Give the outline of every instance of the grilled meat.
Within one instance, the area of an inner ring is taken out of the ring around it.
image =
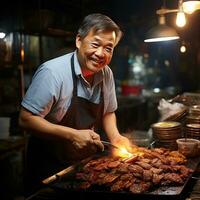
[[[110,191],[129,191],[135,193],[142,193],[147,191],[154,187],[175,185],[182,185],[187,178],[193,171],[185,166],[186,160],[184,156],[174,150],[173,152],[163,148],[159,148],[151,150],[144,148],[138,147],[137,151],[141,153],[142,151],[142,154],[135,156],[134,154],[134,159],[123,159],[116,157],[107,156],[96,159],[90,161],[76,174],[76,178],[83,181],[78,188],[86,189],[94,185],[98,185],[106,187],[110,189]]]

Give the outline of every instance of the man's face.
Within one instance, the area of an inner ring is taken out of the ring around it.
[[[115,45],[116,39],[116,35],[114,31],[100,31],[94,32],[92,29],[85,38],[81,39],[79,35],[76,38],[76,46],[78,50],[78,58],[84,76],[88,76],[93,74],[99,71],[103,68],[108,64],[110,63],[113,54],[113,50]]]

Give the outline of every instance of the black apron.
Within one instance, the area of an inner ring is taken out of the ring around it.
[[[35,137],[34,135],[30,134],[29,142],[28,143],[26,163],[27,164],[26,171],[25,182],[25,186],[27,186],[27,192],[30,193],[39,188],[42,180],[65,168],[69,165],[73,163],[73,161],[88,155],[84,155],[81,157],[77,157],[73,155],[77,153],[73,149],[71,144],[66,145],[66,141],[62,141],[56,142],[57,141],[44,140],[40,138]],[[84,98],[77,96],[77,77],[75,73],[74,62],[74,54],[71,58],[71,66],[73,81],[73,96],[69,107],[67,112],[59,124],[61,125],[77,129],[91,129],[96,130],[101,127],[104,106],[103,95],[103,80],[101,83],[101,89],[100,100],[99,104],[94,103]],[[80,155],[79,151],[76,155]]]

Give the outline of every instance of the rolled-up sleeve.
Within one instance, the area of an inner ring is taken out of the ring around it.
[[[117,108],[117,101],[115,88],[115,84],[113,74],[110,68],[106,68],[106,70],[104,72],[105,79],[104,80],[104,114],[110,112],[114,112]]]
[[[26,109],[33,113],[33,114],[38,115],[42,117],[45,117],[49,112],[51,108],[55,102],[58,96],[58,91],[59,91],[56,79],[54,77],[50,69],[46,68],[42,65],[36,72],[28,89],[25,96],[22,101],[21,105]]]

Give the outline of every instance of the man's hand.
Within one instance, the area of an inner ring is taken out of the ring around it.
[[[82,150],[87,149],[94,153],[98,150],[102,151],[104,150],[104,146],[101,142],[100,140],[100,136],[92,130],[90,129],[86,129],[84,130],[77,130],[77,132],[74,137],[72,142],[74,146],[77,150]]]
[[[133,143],[132,145],[128,138],[119,134],[120,135],[118,135],[114,138],[112,139],[111,143],[116,146],[119,147],[127,149],[130,153],[133,145]]]

